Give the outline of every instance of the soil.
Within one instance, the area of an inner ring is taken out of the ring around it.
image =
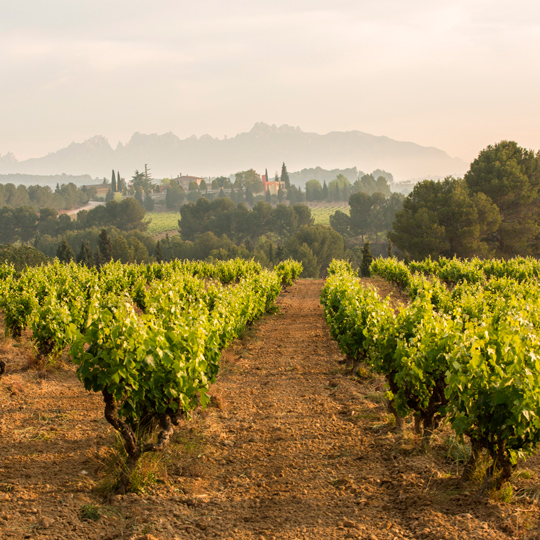
[[[165,452],[145,459],[139,493],[116,495],[106,492],[112,455],[118,447],[113,431],[104,420],[101,396],[84,391],[67,359],[47,370],[31,368],[33,353],[25,338],[18,342],[7,339],[0,343],[0,358],[7,361],[7,371],[0,380],[0,539],[114,539],[161,540],[203,538],[234,539],[330,539],[351,538],[375,540],[418,539],[538,539],[539,460],[533,456],[512,480],[514,493],[491,498],[478,496],[478,482],[464,485],[460,481],[462,445],[454,441],[448,428],[437,431],[430,451],[423,453],[409,421],[403,434],[395,431],[384,402],[384,381],[363,371],[360,378],[350,378],[337,346],[330,337],[319,303],[322,280],[301,280],[279,296],[279,312],[257,322],[223,354],[221,372],[213,388],[211,406],[181,427]],[[390,293],[396,305],[406,301],[391,286],[379,280],[366,280],[377,287],[383,296]]]

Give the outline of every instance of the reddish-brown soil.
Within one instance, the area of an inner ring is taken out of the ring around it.
[[[462,485],[459,480],[461,465],[452,457],[462,450],[447,427],[435,435],[431,451],[423,453],[409,423],[404,434],[395,432],[384,405],[384,381],[365,372],[360,380],[349,377],[336,344],[330,338],[319,303],[322,280],[301,280],[278,298],[279,313],[265,317],[224,353],[218,381],[212,389],[212,405],[180,429],[169,448],[144,466],[148,477],[157,476],[139,494],[103,495],[102,491],[116,437],[103,418],[101,396],[85,392],[70,365],[42,372],[28,367],[31,351],[26,341],[0,343],[0,358],[6,358],[9,370],[0,380],[0,539],[186,539],[190,538],[247,539],[319,539],[352,538],[376,540],[413,539],[538,539],[538,460],[530,459],[524,473],[513,479],[514,495],[506,502],[478,496],[478,484]],[[384,295],[393,290],[378,280],[370,280]],[[395,302],[404,301],[393,291]]]

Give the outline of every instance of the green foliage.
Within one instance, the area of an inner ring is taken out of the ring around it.
[[[327,227],[320,225],[314,225],[309,227],[305,227],[297,231],[289,238],[284,247],[287,253],[294,259],[301,262],[303,266],[303,270],[302,277],[320,277],[324,276],[331,261],[336,258],[343,258],[345,254],[345,248],[343,237],[333,230]]]
[[[540,346],[540,286],[530,277],[538,275],[538,262],[533,260],[489,261],[428,260],[410,265],[412,269],[428,274],[428,279],[395,260],[378,259],[371,264],[371,271],[393,281],[405,289],[411,297],[411,304],[395,314],[369,290],[361,288],[349,269],[342,263],[333,263],[321,299],[331,331],[346,355],[364,359],[375,370],[386,375],[396,409],[401,415],[413,411],[422,418],[426,440],[445,414],[460,440],[465,436],[469,437],[473,449],[464,471],[464,478],[469,479],[483,449],[491,457],[484,484],[499,489],[510,476],[519,458],[523,458],[535,451],[540,441],[540,383],[537,376],[540,366],[537,352]],[[456,285],[451,292],[444,286],[437,275]]]
[[[362,277],[370,277],[370,267],[373,260],[373,255],[372,255],[369,242],[365,242],[362,251],[362,260],[360,269]]]
[[[50,258],[46,256],[41,252],[30,246],[14,246],[9,244],[7,245],[0,245],[0,264],[6,265],[4,264],[12,265],[16,271],[20,271],[27,267],[39,266],[50,262]]]

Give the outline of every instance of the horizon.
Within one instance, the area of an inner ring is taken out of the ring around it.
[[[5,4],[1,24],[0,43],[4,52],[0,61],[0,116],[4,128],[0,134],[0,155],[12,152],[19,161],[42,156],[97,135],[105,137],[115,149],[119,141],[125,144],[133,133],[156,134],[174,133],[180,139],[207,134],[220,139],[249,131],[255,123],[298,126],[307,134],[356,131],[443,150],[449,155],[470,163],[484,147],[506,139],[532,149],[540,149],[540,112],[536,104],[540,88],[536,54],[540,47],[540,5],[529,0],[508,1],[460,0],[433,5],[426,0],[374,2],[299,0],[292,6],[282,0],[222,3],[212,0],[197,4],[165,0],[150,8],[143,0],[87,1],[53,0],[45,5],[37,0]]]

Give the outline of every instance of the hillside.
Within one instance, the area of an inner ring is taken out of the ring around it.
[[[257,123],[250,131],[228,138],[220,139],[207,135],[182,139],[171,133],[159,135],[135,133],[126,144],[119,143],[114,150],[105,137],[96,136],[81,143],[75,143],[43,157],[19,161],[9,153],[0,160],[0,173],[18,173],[48,175],[65,173],[74,175],[89,174],[96,177],[109,177],[111,169],[120,170],[127,178],[135,169],[142,170],[147,163],[155,177],[172,177],[181,173],[202,176],[226,175],[251,168],[261,172],[267,169],[272,177],[285,161],[289,171],[320,167],[330,169],[355,167],[364,171],[383,169],[392,173],[396,181],[416,177],[459,175],[466,171],[468,164],[457,158],[453,158],[440,149],[368,134],[359,131],[331,132],[323,135],[305,132],[298,128]]]

